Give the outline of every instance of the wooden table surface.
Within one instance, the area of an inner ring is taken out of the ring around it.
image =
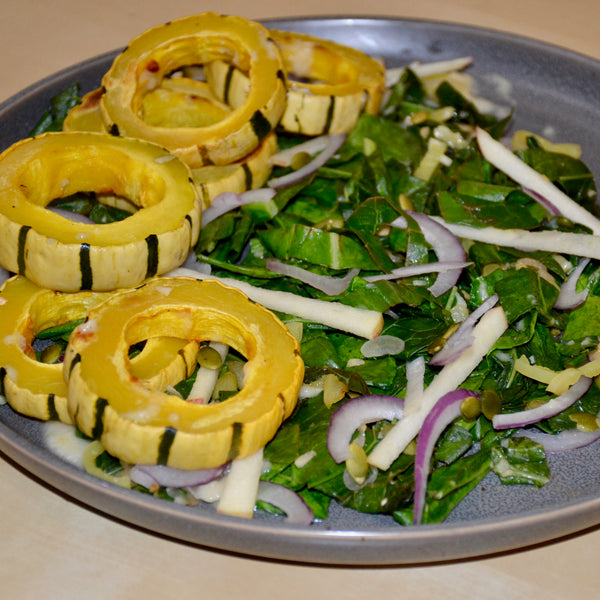
[[[599,598],[597,565],[600,554],[600,532],[598,528],[538,547],[480,559],[432,565],[371,568],[345,568],[298,565],[230,555],[185,544],[145,532],[106,517],[46,487],[0,453],[0,598],[19,600],[27,598],[64,599],[200,598],[262,600],[266,598],[305,599],[385,597],[396,598],[530,599]],[[583,0],[506,0],[499,2],[464,0],[454,3],[443,0],[371,0],[368,4],[358,0],[305,0],[301,5],[278,4],[265,0],[222,0],[218,2],[175,0],[107,0],[92,3],[70,0],[47,2],[28,0],[0,0],[0,101],[55,71],[108,50],[126,45],[129,39],[149,27],[177,17],[209,10],[255,18],[313,15],[376,15],[433,19],[481,26],[523,35],[559,45],[600,59],[600,3]]]

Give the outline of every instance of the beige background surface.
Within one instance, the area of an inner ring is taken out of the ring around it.
[[[165,598],[262,599],[267,598],[303,599],[414,598],[543,599],[598,598],[598,560],[600,556],[600,528],[540,547],[477,560],[427,566],[352,569],[302,566],[228,555],[154,536],[102,516],[46,488],[0,454],[0,598],[97,599]],[[524,35],[560,45],[600,59],[600,3],[588,0],[458,0],[372,0],[367,3],[357,0],[305,0],[301,3],[277,3],[267,0],[222,0],[218,2],[174,0],[105,0],[101,2],[0,0],[0,102],[30,84],[64,67],[125,44],[143,29],[177,17],[208,10],[257,18],[308,15],[386,15],[434,19],[478,25]]]

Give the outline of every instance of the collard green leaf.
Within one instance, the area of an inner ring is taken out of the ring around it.
[[[548,320],[552,319],[552,310],[558,296],[559,290],[528,267],[518,269],[508,269],[497,275],[503,275],[495,282],[494,287],[500,298],[500,303],[506,312],[507,318],[511,323],[531,311],[536,311]]]
[[[563,337],[563,342],[568,342],[585,338],[597,338],[600,334],[600,318],[597,316],[600,315],[600,296],[588,295],[586,301],[580,306],[571,311],[569,314]]]
[[[491,457],[489,451],[482,450],[476,453],[462,458],[449,465],[434,470],[429,481],[426,501],[423,514],[423,523],[438,523],[443,521],[465,496],[469,494],[482,480],[489,473],[491,466]]]
[[[377,268],[364,245],[351,236],[336,232],[324,230],[303,225],[297,224],[287,228],[275,228],[264,231],[258,232],[259,238],[268,250],[276,257],[281,260],[296,259],[338,270],[356,268],[370,270]]]
[[[516,228],[521,229],[532,229],[540,225],[548,215],[541,206],[519,190],[511,190],[505,186],[478,183],[468,186],[469,194],[479,193],[488,197],[486,198],[466,194],[463,186],[459,186],[456,194],[449,192],[440,192],[437,198],[440,211],[445,220],[449,222],[478,227],[492,226],[502,229]],[[476,185],[485,187],[485,189],[477,189]],[[499,200],[503,192],[504,196]]]
[[[515,484],[515,483],[530,484],[541,487],[547,483],[550,474],[543,447],[539,444],[527,438],[510,438],[505,445],[496,446],[491,449],[492,457],[492,464],[494,471],[504,483]]]
[[[418,164],[425,150],[425,145],[417,132],[405,128],[400,125],[380,117],[363,114],[359,119],[357,124],[350,133],[342,150],[342,156],[346,155],[351,156],[363,152],[365,139],[371,140],[381,152],[385,161],[393,159],[407,165],[413,165]]]

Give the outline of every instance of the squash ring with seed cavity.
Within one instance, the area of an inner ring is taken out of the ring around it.
[[[164,273],[182,264],[198,238],[200,226],[200,201],[188,167],[176,157],[157,145],[139,140],[115,137],[100,133],[54,132],[19,141],[0,155],[0,230],[4,231],[0,244],[0,264],[10,271],[26,276],[40,286],[61,291],[107,291],[137,285],[147,278]],[[46,209],[50,201],[80,192],[90,192],[124,198],[139,209],[122,221],[99,225],[77,223]]]
[[[155,89],[144,96],[142,109],[145,120],[151,125],[167,127],[200,127],[216,123],[231,114],[231,108],[218,100],[206,82],[183,77],[166,79]],[[81,102],[70,109],[63,123],[62,131],[87,131],[108,133],[100,108],[103,91],[100,87],[84,95]]]
[[[288,78],[288,88],[286,109],[278,126],[287,131],[311,136],[332,133],[344,133],[350,131],[362,112],[374,115],[379,111],[385,89],[385,69],[380,63],[358,50],[330,41],[300,33],[271,30],[271,35],[281,50]],[[243,71],[221,61],[216,61],[205,67],[207,80],[219,98],[226,101],[235,107],[244,101],[248,93],[249,81]]]
[[[20,414],[41,420],[58,420],[71,425],[72,420],[67,408],[67,385],[63,376],[63,365],[59,363],[45,363],[37,360],[32,346],[35,336],[41,331],[75,320],[85,318],[89,309],[107,299],[111,293],[82,292],[63,293],[41,288],[21,276],[15,276],[5,282],[0,291],[0,388],[10,406]],[[175,338],[153,338],[147,341],[142,351],[132,359],[132,374],[143,381],[146,386],[162,390],[168,384],[173,384],[190,375],[195,367],[198,344]]]
[[[68,408],[78,428],[87,435],[99,440],[109,453],[130,463],[164,464],[183,469],[213,468],[239,457],[249,456],[265,445],[275,434],[282,422],[294,409],[305,370],[297,341],[273,313],[249,300],[242,292],[214,280],[199,281],[194,279],[177,277],[152,279],[138,289],[120,292],[89,312],[88,321],[73,331],[67,349],[64,365],[69,391]],[[148,336],[150,332],[155,335],[224,343],[246,357],[244,385],[240,391],[223,402],[202,404],[148,389],[130,376],[127,347]]]
[[[277,138],[275,133],[271,132],[264,138],[256,149],[245,157],[227,165],[211,165],[192,169],[192,176],[202,202],[202,208],[206,209],[220,192],[240,193],[261,187],[267,180],[272,170],[269,160],[277,150]],[[71,109],[63,125],[63,131],[100,131],[107,132],[99,110],[99,101],[102,91],[98,89],[85,95],[81,103]],[[187,91],[190,95],[194,90],[193,86],[202,82],[178,78],[167,86],[165,81],[159,90],[163,93],[159,100],[155,99],[148,111],[163,112],[163,118],[167,118],[171,110],[176,111],[178,103],[169,101],[178,99],[177,94]],[[219,116],[220,103],[213,106],[210,111],[212,115]],[[201,106],[186,109],[195,112],[202,110]],[[198,98],[190,100],[187,104],[196,104]],[[152,114],[152,120],[160,118],[159,114]],[[202,97],[204,106],[210,98]]]
[[[149,29],[133,40],[115,60],[103,79],[103,93],[100,103],[100,109],[107,129],[111,134],[140,138],[160,144],[179,156],[192,168],[214,164],[228,164],[250,154],[277,124],[284,110],[286,99],[286,84],[281,54],[265,28],[258,23],[239,17],[205,13],[180,19]],[[143,118],[144,97],[160,86],[163,79],[174,71],[190,65],[202,65],[218,59],[234,64],[249,75],[249,93],[244,103],[222,120],[205,127],[165,127],[149,125]]]

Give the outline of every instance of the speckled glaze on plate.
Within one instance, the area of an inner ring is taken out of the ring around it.
[[[304,528],[289,526],[276,517],[259,516],[251,521],[216,514],[213,506],[186,507],[120,488],[96,479],[56,457],[44,446],[41,424],[17,415],[6,405],[0,407],[0,450],[46,484],[110,516],[165,536],[211,548],[268,558],[324,564],[382,565],[427,563],[467,558],[516,549],[568,535],[600,524],[600,445],[596,444],[549,459],[553,478],[542,490],[529,486],[502,486],[494,475],[488,476],[453,512],[444,524],[402,528],[389,517],[364,515],[335,506],[327,520]],[[515,108],[513,128],[525,128],[562,141],[581,143],[584,159],[593,172],[600,173],[600,134],[594,124],[600,122],[600,63],[563,49],[504,33],[445,23],[399,19],[330,17],[266,21],[268,27],[301,31],[347,44],[384,59],[388,66],[401,66],[414,60],[429,61],[466,56],[476,58],[469,72],[476,77],[479,93],[502,107]],[[52,96],[77,80],[85,92],[97,86],[115,54],[111,52],[60,72],[27,89],[0,105],[0,150],[26,136]]]

